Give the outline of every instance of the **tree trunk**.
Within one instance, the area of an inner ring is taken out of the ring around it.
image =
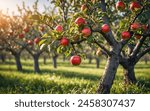
[[[136,83],[136,79],[134,69],[134,64],[133,66],[129,66],[125,68],[124,69],[124,79],[126,84]]]
[[[39,60],[38,62],[39,58],[39,56],[40,55],[36,54],[34,56],[33,54],[34,64],[34,71],[35,73],[39,73],[40,71],[39,64]]]
[[[1,54],[0,57],[2,62],[4,63],[5,61],[5,55]]]
[[[65,54],[64,56],[63,54],[63,62],[65,62],[66,58]]]
[[[46,59],[47,59],[45,55],[43,58],[43,63],[46,64]]]
[[[14,54],[16,63],[16,66],[18,71],[22,71],[22,65],[20,59],[20,54]]]
[[[112,87],[116,72],[117,72],[117,69],[119,65],[119,56],[116,55],[112,55],[112,56],[108,58],[104,73],[102,77],[98,88],[97,93],[102,93],[106,94],[110,93],[110,91],[111,87]]]
[[[89,59],[89,64],[93,63],[92,62],[92,57],[87,58]]]
[[[54,68],[57,68],[57,55],[53,56],[52,57],[52,63]]]
[[[98,57],[94,58],[96,59],[96,68],[99,68],[100,63],[100,59]]]

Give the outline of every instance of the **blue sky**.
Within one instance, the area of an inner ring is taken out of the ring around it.
[[[9,13],[15,12],[16,14],[17,10],[16,4],[21,5],[22,5],[22,1],[24,1],[26,5],[27,6],[31,7],[32,5],[36,0],[0,0],[0,10],[3,10],[4,12],[8,11],[6,10],[9,9]],[[39,7],[40,11],[43,11],[44,10],[43,5],[50,6],[50,2],[49,4],[48,0],[39,0]]]

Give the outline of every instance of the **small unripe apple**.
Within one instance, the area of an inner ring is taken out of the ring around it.
[[[20,34],[19,35],[20,40],[21,39],[24,38],[24,34],[22,33]]]
[[[45,31],[45,27],[44,26],[40,26],[39,29],[42,33],[43,32]]]
[[[28,40],[27,42],[29,45],[33,45],[33,41],[32,40]]]
[[[137,35],[139,34],[135,35],[136,39],[140,39],[141,37],[141,35]]]
[[[103,24],[105,25],[102,25],[101,30],[103,33],[108,33],[110,30],[109,26],[107,24]]]
[[[97,49],[96,54],[97,56],[101,56],[102,54],[102,52],[100,48],[98,48],[98,51]]]
[[[30,32],[29,31],[29,28],[27,27],[22,30],[26,33]]]
[[[86,4],[83,4],[81,7],[81,11],[83,11],[87,10],[87,8]]]
[[[118,1],[116,4],[116,9],[119,10],[124,10],[125,9],[125,5],[123,1]]]
[[[40,42],[40,38],[38,37],[37,36],[34,40],[34,43],[37,44]]]
[[[81,61],[81,60],[80,56],[76,55],[72,56],[70,59],[70,63],[73,65],[80,65]]]
[[[132,2],[131,2],[130,6],[130,10],[134,12],[139,11],[137,10],[141,9],[141,6],[138,2],[134,1]]]
[[[131,25],[131,29],[134,30],[139,30],[137,29],[141,28],[141,24],[139,23],[134,23],[132,24]]]
[[[84,18],[80,17],[78,17],[75,21],[75,23],[79,26],[86,24],[86,22]]]
[[[122,39],[125,39],[123,40],[128,39],[132,36],[131,35],[130,32],[126,31],[125,31],[121,33]]]
[[[55,28],[56,31],[61,33],[62,31],[63,33],[63,29],[62,25],[57,25]]]
[[[85,27],[82,31],[83,36],[87,37],[91,35],[91,29],[87,27]]]
[[[69,40],[65,37],[64,37],[60,40],[60,44],[63,46],[67,46],[69,44]]]

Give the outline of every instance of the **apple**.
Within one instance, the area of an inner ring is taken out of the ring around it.
[[[124,10],[125,9],[125,5],[123,1],[118,1],[116,4],[116,9],[119,10]]]
[[[123,40],[128,39],[132,36],[131,35],[130,32],[126,31],[125,31],[121,33],[122,39],[125,39]]]
[[[28,40],[27,42],[29,45],[33,45],[33,41],[32,40]]]
[[[80,17],[78,17],[75,21],[75,23],[79,26],[86,24],[86,22],[84,18]]]
[[[40,38],[38,37],[37,36],[34,40],[34,43],[37,44],[40,42]]]
[[[24,34],[22,33],[20,34],[19,35],[20,40],[21,39],[24,38]]]
[[[147,31],[148,30],[148,26],[147,25],[143,25],[141,26],[144,31]]]
[[[55,28],[56,31],[61,33],[62,31],[63,33],[63,29],[62,25],[57,25]]]
[[[45,30],[44,26],[40,26],[39,29],[41,32],[44,32]]]
[[[106,33],[110,31],[110,29],[108,25],[107,24],[103,24],[105,25],[102,25],[101,30],[103,33]]]
[[[26,33],[30,32],[29,31],[29,28],[27,27],[22,30]]]
[[[134,12],[139,11],[137,10],[141,9],[141,6],[138,2],[134,1],[132,2],[131,2],[130,6],[130,10]]]
[[[73,65],[80,65],[81,61],[81,60],[80,56],[76,55],[72,56],[70,59],[70,63]]]
[[[141,24],[139,23],[133,23],[132,25],[131,23],[131,28],[132,30],[136,30],[140,28],[141,28]]]
[[[96,52],[97,57],[98,56],[102,55],[102,52],[100,48],[99,47],[97,51]]]
[[[90,28],[86,27],[83,29],[82,28],[82,32],[83,36],[87,37],[91,35],[91,33],[92,33]]]
[[[141,37],[142,36],[137,34],[135,35],[136,39],[140,39]]]
[[[83,4],[81,7],[81,11],[85,11],[87,8],[86,4]]]
[[[63,46],[67,46],[69,44],[69,40],[65,37],[64,37],[60,40],[60,44]]]

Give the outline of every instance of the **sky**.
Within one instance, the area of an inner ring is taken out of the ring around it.
[[[17,13],[17,9],[16,5],[18,4],[19,6],[22,5],[22,1],[24,1],[26,5],[27,6],[32,7],[33,3],[37,0],[0,0],[0,10],[3,10],[4,13],[8,12],[7,11],[8,8],[9,10],[9,14],[12,14],[10,13],[15,12],[16,15]],[[44,10],[44,4],[46,6],[50,6],[50,2],[49,4],[48,0],[39,0],[39,3],[38,7],[39,5],[39,10],[42,11]]]

